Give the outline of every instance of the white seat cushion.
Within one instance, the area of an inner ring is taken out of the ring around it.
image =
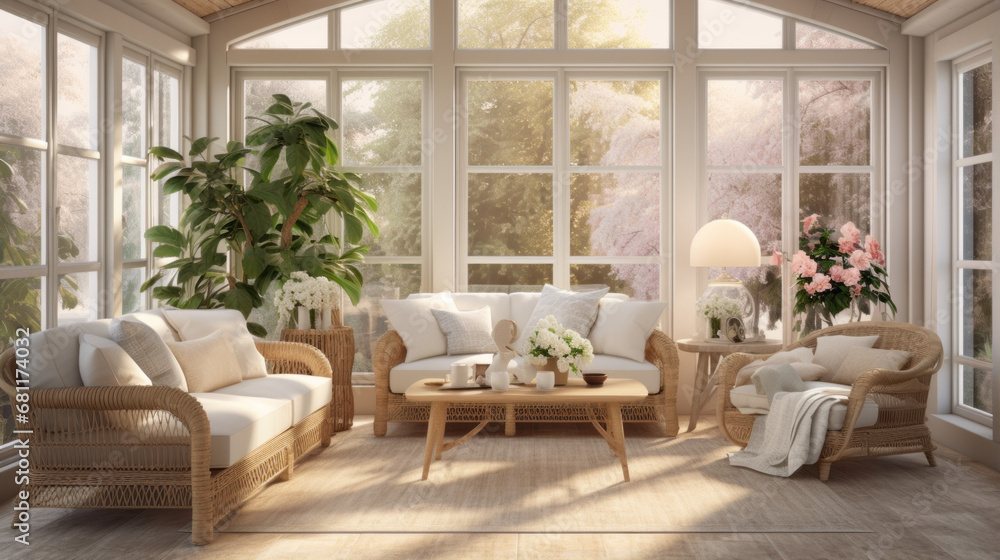
[[[292,426],[292,401],[284,399],[262,398],[214,393],[191,393],[200,402],[208,417],[211,433],[211,468],[229,467],[255,449],[288,429]]]
[[[766,395],[757,395],[754,385],[750,384],[734,388],[731,392],[730,397],[733,404],[744,414],[767,414],[769,410],[769,403]],[[860,428],[874,425],[878,418],[878,404],[869,396],[864,403],[855,425]],[[836,403],[831,408],[828,423],[828,430],[839,430],[843,428],[846,417],[847,405],[842,403]],[[804,382],[805,390],[823,387],[848,388],[850,386],[815,381]]]
[[[399,364],[390,371],[389,390],[394,393],[404,393],[409,386],[423,378],[437,378],[444,379],[445,374],[450,372],[451,364],[459,361],[486,364],[492,363],[493,354],[471,354],[470,355],[440,356],[427,358],[413,362]],[[606,373],[612,378],[622,378],[633,379],[642,383],[651,395],[660,392],[660,373],[658,368],[650,362],[639,362],[614,356],[597,355],[591,364],[583,368],[583,372],[597,372]]]
[[[332,398],[332,382],[330,378],[298,374],[274,374],[266,377],[250,379],[216,390],[213,394],[235,395],[252,397],[289,400],[292,404],[292,424],[297,423],[329,403]]]
[[[452,363],[461,362],[466,362],[488,364],[492,363],[493,354],[485,353],[483,354],[449,355],[435,356],[407,363],[401,363],[390,370],[389,381],[389,390],[394,393],[402,394],[414,383],[422,379],[431,378],[439,378],[443,380],[446,373],[450,373]]]

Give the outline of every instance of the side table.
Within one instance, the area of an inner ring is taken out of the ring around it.
[[[305,343],[314,346],[324,354],[331,364],[332,378],[331,425],[334,432],[347,430],[353,426],[354,406],[351,378],[355,350],[353,331],[351,327],[342,326],[324,330],[312,329],[308,330],[286,329],[281,331],[280,341]],[[280,364],[281,371],[292,373],[308,373],[301,365],[294,363]]]
[[[728,341],[715,342],[691,339],[681,339],[676,341],[678,349],[683,351],[698,354],[689,425],[686,432],[690,432],[696,427],[701,410],[717,388],[717,366],[722,357],[734,353],[767,354],[779,351],[783,346],[782,341],[773,339],[736,343],[732,343]]]

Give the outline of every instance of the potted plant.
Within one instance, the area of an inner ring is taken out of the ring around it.
[[[722,328],[722,321],[732,317],[741,317],[741,308],[740,304],[737,300],[717,294],[712,294],[699,299],[696,308],[697,313],[708,320],[708,339],[715,339],[722,338],[719,333]]]
[[[567,385],[569,370],[579,376],[582,368],[594,360],[593,348],[589,340],[570,329],[564,329],[554,317],[551,315],[539,320],[536,326],[528,335],[523,348],[526,361],[531,364],[543,367],[542,371],[552,370],[555,374],[555,385]]]
[[[151,176],[157,180],[165,179],[164,194],[181,192],[191,198],[178,227],[156,226],[148,230],[145,237],[159,244],[152,255],[177,259],[162,268],[173,272],[170,285],[160,286],[165,274],[161,270],[142,285],[144,291],[152,287],[154,297],[174,306],[185,308],[233,308],[248,316],[252,309],[264,304],[262,296],[273,282],[290,278],[293,272],[302,271],[313,277],[325,277],[339,285],[355,305],[360,300],[363,278],[356,265],[362,262],[369,248],[358,245],[366,229],[377,237],[378,229],[371,216],[377,209],[375,198],[359,189],[360,179],[356,174],[338,172],[339,149],[327,135],[338,128],[337,122],[305,103],[292,102],[286,95],[276,94],[272,105],[259,117],[248,118],[264,123],[247,135],[247,144],[229,141],[224,152],[209,157],[209,149],[217,138],[202,138],[192,141],[188,155],[195,160],[187,166],[183,155],[167,147],[154,147],[149,151],[161,163]],[[316,227],[332,211],[343,225],[343,237],[330,233],[319,235]],[[262,337],[267,332],[258,324],[248,324],[254,334]],[[257,167],[247,166],[247,156],[257,155]],[[234,262],[227,262],[226,253],[232,254]],[[251,182],[243,186],[244,172]]]

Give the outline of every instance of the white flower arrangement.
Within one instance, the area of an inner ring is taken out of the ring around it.
[[[536,365],[544,365],[549,358],[557,358],[560,371],[571,371],[576,374],[580,374],[582,367],[591,363],[594,358],[593,348],[589,340],[570,329],[564,329],[552,315],[539,320],[533,331],[531,331],[523,346],[523,353],[527,362]]]
[[[310,277],[306,272],[293,272],[291,276],[275,294],[274,303],[279,311],[279,325],[287,324],[291,313],[298,305],[313,310],[328,311],[338,306],[339,300],[339,293],[337,284],[324,277]]]
[[[697,301],[697,313],[708,319],[726,319],[733,316],[737,317],[741,316],[739,301],[716,294],[701,298]]]

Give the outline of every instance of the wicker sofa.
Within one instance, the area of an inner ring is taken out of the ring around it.
[[[214,526],[262,486],[275,478],[290,478],[295,460],[317,447],[330,445],[331,368],[323,353],[305,344],[257,341],[256,345],[273,370],[273,363],[298,363],[304,365],[312,375],[280,374],[248,379],[210,393],[188,393],[179,388],[164,386],[83,387],[78,359],[81,333],[110,338],[108,319],[58,327],[29,335],[30,365],[18,364],[13,347],[0,355],[0,386],[15,403],[18,389],[26,386],[30,407],[27,422],[18,422],[18,429],[30,430],[30,481],[21,488],[29,492],[32,507],[127,508],[192,508],[192,542],[198,546],[212,542]],[[148,320],[160,313],[151,310],[131,319]]]
[[[935,465],[930,432],[925,422],[927,400],[931,379],[941,366],[943,358],[942,342],[934,332],[922,327],[896,322],[858,322],[834,326],[814,332],[786,348],[785,351],[805,347],[815,350],[819,337],[835,335],[860,336],[879,335],[873,348],[909,351],[912,355],[901,371],[873,369],[863,373],[851,387],[842,428],[828,431],[818,463],[820,480],[828,480],[832,463],[845,459],[873,457],[918,452],[923,452],[931,466]],[[738,371],[754,360],[769,357],[739,353],[728,356],[718,366],[718,377],[722,394],[718,410],[720,428],[728,440],[744,448],[748,443],[756,415],[741,413],[733,403],[732,394]],[[858,422],[865,410],[877,405],[877,417],[871,422]]]
[[[376,394],[374,432],[376,436],[385,436],[389,422],[428,422],[430,408],[428,404],[413,403],[406,400],[403,394],[408,386],[421,378],[446,376],[453,362],[462,361],[489,364],[492,354],[437,356],[405,363],[407,349],[401,336],[394,330],[390,330],[378,340],[373,358]],[[637,404],[622,405],[622,417],[625,422],[650,422],[663,424],[667,436],[675,436],[678,431],[676,404],[679,362],[677,347],[673,340],[660,330],[654,330],[645,344],[645,361],[641,363],[613,356],[599,355],[583,370],[606,372],[612,377],[627,377],[643,382],[650,394]],[[474,406],[449,408],[448,421],[480,422],[485,418],[504,423],[506,435],[515,435],[516,422],[587,422],[590,418],[586,407],[564,405],[556,406],[517,405],[511,408]],[[494,325],[502,319],[511,319],[521,328],[526,324],[540,297],[539,293],[515,293],[510,294],[494,293],[452,293],[457,309],[463,311],[490,305]],[[602,410],[594,410],[598,418],[603,420]],[[607,294],[612,298],[627,298],[618,294]],[[424,297],[423,293],[409,297]]]

